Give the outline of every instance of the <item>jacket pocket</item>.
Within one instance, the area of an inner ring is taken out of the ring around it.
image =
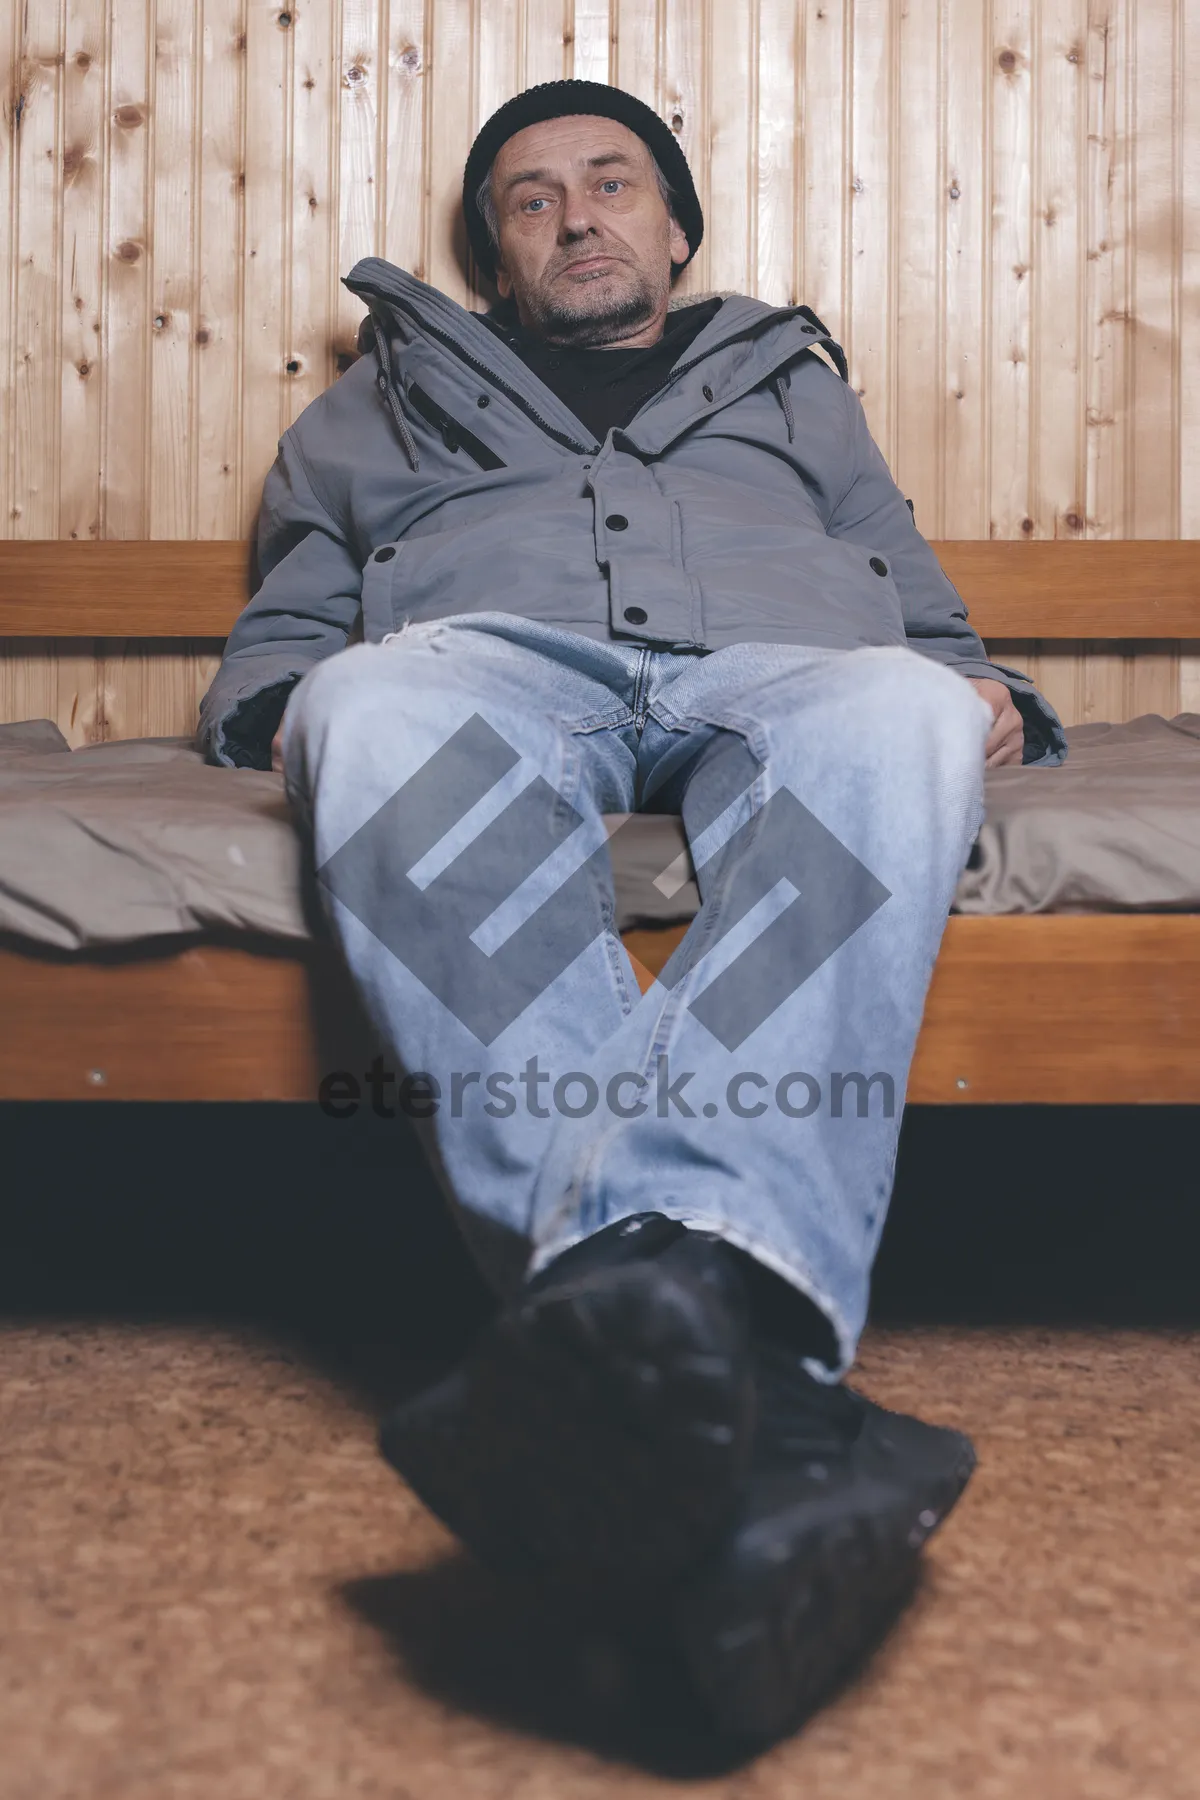
[[[491,448],[455,420],[415,382],[407,390],[407,397],[417,412],[441,435],[446,448],[452,454],[464,449],[480,467],[486,470],[505,468],[505,463]]]

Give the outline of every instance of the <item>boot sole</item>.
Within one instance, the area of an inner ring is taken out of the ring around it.
[[[394,1414],[381,1431],[382,1452],[425,1502],[485,1563],[524,1575],[561,1573],[609,1582],[668,1581],[712,1546],[731,1517],[748,1459],[754,1424],[754,1385],[741,1330],[715,1295],[651,1263],[609,1269],[537,1296],[499,1318],[458,1376]]]
[[[921,1546],[949,1515],[973,1472],[976,1457],[968,1439],[954,1432],[958,1447],[941,1476],[928,1479],[919,1493],[902,1494],[872,1481],[853,1508],[808,1523],[782,1521],[777,1532],[761,1526],[733,1535],[728,1546],[678,1600],[674,1633],[695,1689],[719,1733],[761,1748],[797,1729],[830,1695],[903,1610],[916,1582]]]

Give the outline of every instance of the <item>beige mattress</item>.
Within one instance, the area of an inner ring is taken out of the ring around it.
[[[208,766],[186,739],[128,740],[71,750],[50,720],[0,726],[0,935],[77,951],[180,934],[245,931],[287,939],[305,938],[321,925],[278,775]],[[955,910],[975,914],[1116,910],[1200,910],[1200,714],[1148,715],[1123,725],[1093,724],[1069,729],[1070,757],[1060,768],[1003,769],[987,777],[987,820],[957,891]],[[678,818],[613,815],[619,927],[689,919],[699,903]]]

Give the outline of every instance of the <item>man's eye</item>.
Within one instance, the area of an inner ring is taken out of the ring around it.
[[[624,186],[622,178],[608,178],[602,183],[602,187],[608,188],[613,187],[620,188]],[[528,211],[536,204],[546,204],[544,197],[536,197],[526,203],[524,210]]]

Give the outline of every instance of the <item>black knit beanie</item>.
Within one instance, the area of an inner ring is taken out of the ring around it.
[[[680,272],[696,253],[703,235],[703,217],[688,165],[676,136],[651,108],[630,93],[611,85],[574,78],[538,84],[509,99],[489,118],[476,137],[464,169],[463,208],[468,236],[479,270],[494,283],[495,273],[493,250],[485,219],[476,202],[477,191],[504,142],[527,126],[566,115],[587,114],[608,117],[627,126],[648,145],[671,190],[674,214],[689,244],[689,257],[675,268]]]

